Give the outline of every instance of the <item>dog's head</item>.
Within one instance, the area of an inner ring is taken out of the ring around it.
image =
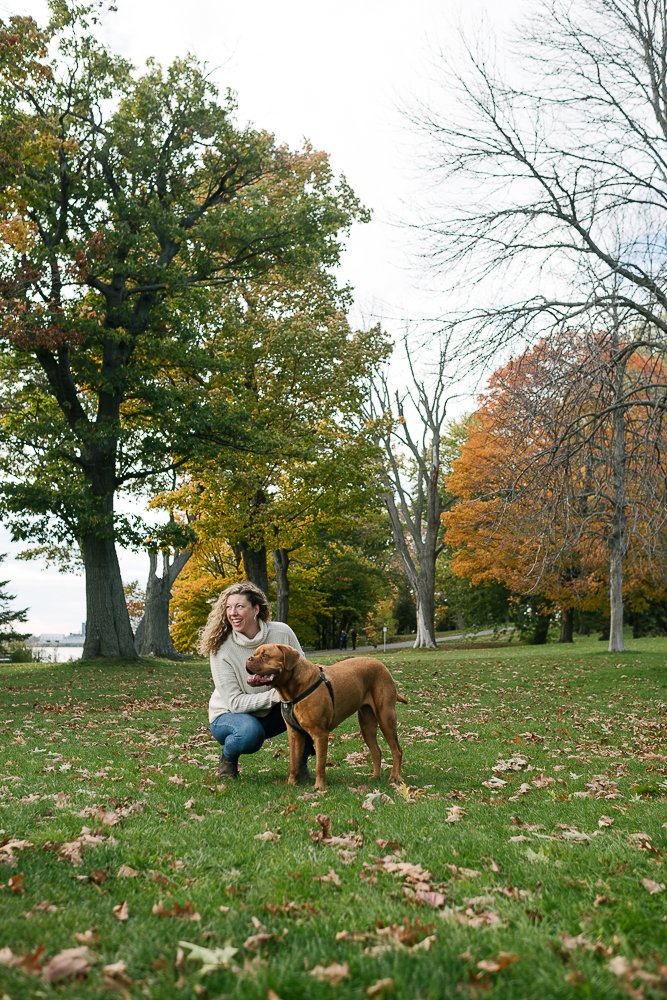
[[[264,644],[259,646],[255,652],[246,662],[246,670],[249,675],[248,682],[251,686],[272,685],[279,685],[294,668],[300,657],[299,652],[291,647],[283,644]]]

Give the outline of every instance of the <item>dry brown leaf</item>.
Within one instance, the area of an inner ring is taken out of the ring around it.
[[[281,840],[281,835],[275,832],[270,831],[266,831],[260,834],[255,835],[255,839],[263,841],[277,842]]]
[[[325,967],[319,965],[310,970],[309,975],[321,981],[333,986],[338,985],[350,977],[348,962],[342,963],[333,963]]]
[[[97,834],[93,834],[89,828],[84,827],[81,832],[80,836],[69,842],[63,843],[57,850],[58,856],[68,861],[75,867],[81,866],[83,862],[83,849],[90,846],[96,846],[110,840],[110,838]]]
[[[29,911],[24,913],[23,915],[27,920],[39,913],[44,912],[51,913],[56,912],[61,908],[53,904],[47,899],[37,904]]]
[[[129,920],[129,907],[127,901],[123,901],[122,903],[115,905],[112,909],[113,914],[116,919],[122,922]]]
[[[320,827],[320,831],[310,831],[310,836],[313,841],[328,846],[339,846],[345,848],[357,848],[362,846],[364,839],[363,834],[359,834],[352,832],[337,836],[332,835],[331,830],[331,821],[329,817],[323,814],[317,814],[316,819]]]
[[[201,920],[201,916],[194,908],[191,902],[187,900],[185,904],[176,903],[169,907],[165,906],[162,900],[152,906],[151,914],[161,917],[173,917],[184,918],[196,923]]]
[[[45,981],[51,984],[67,979],[82,978],[87,976],[90,970],[91,964],[95,959],[95,955],[84,945],[74,948],[65,949],[48,961],[42,968],[42,975]]]
[[[611,959],[608,965],[609,970],[616,976],[621,977],[628,975],[632,968],[630,962],[623,956],[618,955]]]
[[[460,822],[465,814],[465,809],[457,805],[453,805],[449,810],[445,818],[445,822],[450,823]]]
[[[377,1000],[377,998],[382,998],[387,991],[395,989],[395,981],[390,978],[385,978],[377,981],[366,990],[367,996],[373,1000]]]
[[[12,893],[17,894],[24,894],[24,878],[23,874],[17,874],[9,877],[7,886]]]
[[[324,883],[330,882],[338,886],[342,884],[341,880],[337,873],[330,867],[326,875],[314,876],[314,880]]]
[[[446,901],[446,897],[443,893],[431,890],[417,890],[414,897],[417,901],[434,908],[438,908],[443,907]]]
[[[244,943],[244,947],[246,950],[255,951],[259,949],[262,945],[272,940],[280,940],[284,935],[273,932],[269,932],[262,929],[257,934],[249,936]]]
[[[26,849],[35,845],[26,840],[10,839],[0,845],[0,857],[4,864],[13,864],[16,860],[14,855],[14,851]]]
[[[651,879],[645,878],[641,880],[642,886],[651,894],[657,894],[663,892],[667,888],[664,883],[658,883]]]
[[[102,968],[102,972],[105,977],[106,978],[119,981],[125,985],[129,985],[132,981],[126,974],[126,963],[122,960],[107,965]]]
[[[139,876],[140,872],[128,865],[124,864],[118,868],[117,875],[118,878],[134,878]]]
[[[98,929],[94,927],[84,931],[86,932],[75,933],[75,940],[80,944],[95,944],[99,942],[100,936]]]
[[[506,968],[510,965],[520,960],[519,956],[513,953],[501,952],[495,958],[478,961],[477,966],[481,971],[489,973],[496,973]]]

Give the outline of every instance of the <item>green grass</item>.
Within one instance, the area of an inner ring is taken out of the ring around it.
[[[649,891],[667,883],[666,641],[641,639],[624,654],[607,654],[595,640],[562,646],[389,651],[383,656],[411,704],[398,706],[406,785],[400,789],[374,782],[352,719],[332,736],[327,794],[287,787],[286,739],[278,738],[242,761],[242,779],[223,788],[216,781],[217,751],[205,724],[210,682],[208,665],[158,662],[2,665],[0,672],[0,994],[15,1000],[36,996],[225,997],[247,1000],[379,996],[412,1000],[462,996],[545,1000],[567,997],[664,997],[667,989],[667,891]],[[87,941],[89,967],[77,978],[47,983],[50,959]],[[207,974],[179,940],[213,950],[222,964]],[[313,969],[341,965],[340,983],[314,978]],[[324,843],[325,815],[339,843]],[[113,913],[126,902],[126,921]]]

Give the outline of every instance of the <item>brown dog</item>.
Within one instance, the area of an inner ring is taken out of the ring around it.
[[[326,668],[326,673],[288,646],[279,644],[263,644],[246,662],[250,685],[271,685],[276,689],[283,704],[283,714],[287,723],[290,755],[289,784],[296,784],[307,732],[313,738],[316,752],[316,790],[326,790],[325,772],[329,733],[356,710],[362,736],[369,748],[375,777],[379,778],[381,756],[376,734],[379,725],[391,749],[393,764],[389,781],[400,782],[402,753],[397,734],[396,701],[407,703],[407,699],[399,695],[390,672],[381,661],[364,657],[355,657],[340,661]]]

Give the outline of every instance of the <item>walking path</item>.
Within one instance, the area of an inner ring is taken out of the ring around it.
[[[375,655],[387,651],[414,647],[414,638],[409,640],[387,643],[386,648],[381,644],[377,646],[369,645],[358,645],[354,651],[348,645],[347,649],[334,648],[330,649],[306,650],[307,655],[327,655],[344,653],[349,656],[369,653]],[[437,644],[469,638],[493,635],[493,630],[488,629],[470,633],[462,632],[435,637]]]

